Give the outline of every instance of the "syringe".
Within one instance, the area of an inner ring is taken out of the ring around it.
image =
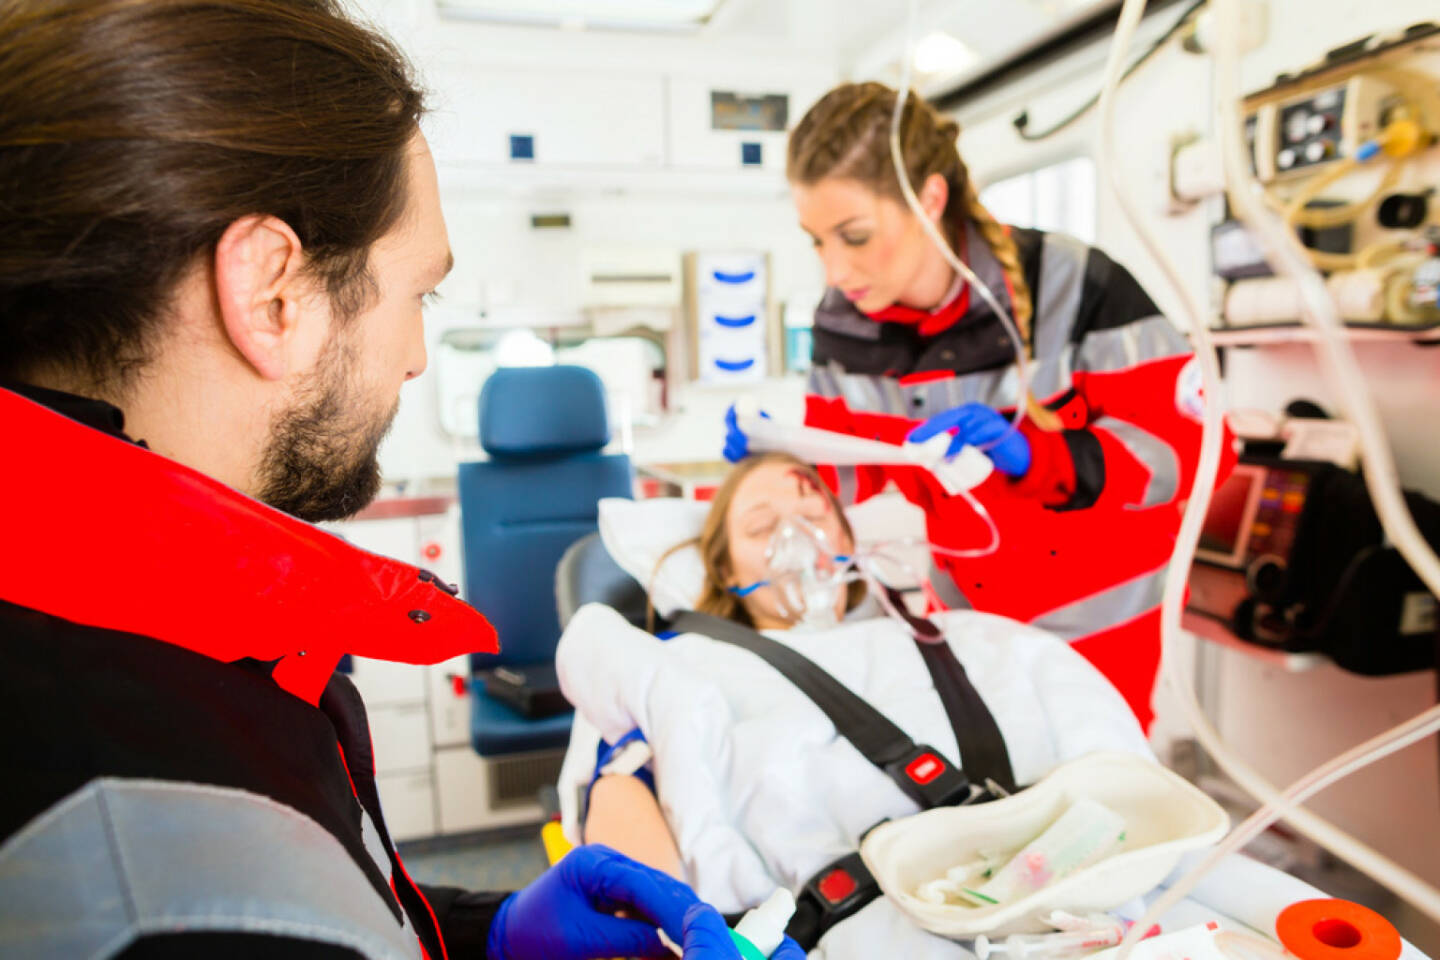
[[[986,960],[994,954],[1003,953],[1011,960],[1092,952],[1118,945],[1123,940],[1125,929],[1122,921],[1107,919],[1088,929],[1056,932],[1051,934],[1015,934],[999,942],[993,942],[982,934],[975,939],[975,952],[979,960]]]

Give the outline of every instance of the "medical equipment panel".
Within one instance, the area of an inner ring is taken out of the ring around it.
[[[1324,60],[1244,99],[1242,122],[1254,172],[1265,189],[1265,201],[1295,229],[1314,266],[1322,272],[1341,319],[1350,325],[1423,328],[1440,324],[1440,229],[1430,197],[1440,178],[1440,27],[1426,23],[1392,37],[1368,37],[1331,52]],[[1303,299],[1293,279],[1273,276],[1262,250],[1228,208],[1212,230],[1212,267],[1220,279],[1215,306],[1225,327],[1292,325],[1299,323]],[[1182,195],[1212,181],[1206,143],[1187,144],[1176,170],[1186,177]]]

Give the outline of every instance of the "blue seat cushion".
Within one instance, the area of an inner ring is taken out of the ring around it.
[[[502,755],[552,749],[562,749],[568,744],[573,717],[573,711],[541,719],[526,718],[508,706],[485,695],[482,682],[472,679],[470,686],[472,701],[472,743],[475,751],[483,756]]]

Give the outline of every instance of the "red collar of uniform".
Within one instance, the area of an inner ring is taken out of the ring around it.
[[[929,337],[939,334],[956,324],[969,311],[970,299],[969,285],[962,282],[957,292],[942,306],[934,311],[921,310],[897,303],[867,316],[879,322],[900,323],[915,326],[920,337]]]
[[[6,425],[7,443],[40,473],[38,478],[17,468],[0,471],[0,517],[10,545],[0,555],[0,599],[82,624],[152,637],[225,662],[246,658],[278,662],[272,675],[279,686],[315,705],[343,653],[421,665],[435,663],[463,653],[498,651],[496,633],[484,617],[414,567],[351,547],[341,539],[257,502],[202,474],[128,442],[80,424],[12,392],[0,388],[0,421]]]

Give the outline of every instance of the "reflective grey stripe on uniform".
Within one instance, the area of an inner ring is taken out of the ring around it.
[[[857,469],[853,466],[836,466],[838,487],[837,495],[841,505],[848,506],[854,504],[857,498],[858,488]]]
[[[1083,293],[1089,249],[1079,241],[1063,234],[1045,233],[1042,244],[1039,286],[1035,293],[1036,315],[1045,321],[1035,325],[1035,354],[1037,358],[1054,359],[1069,352]]]
[[[827,398],[833,398],[841,395],[837,373],[838,365],[825,365],[813,366],[808,377],[807,392],[811,395]]]
[[[1097,419],[1092,426],[1101,427],[1113,436],[1141,463],[1150,471],[1150,478],[1138,507],[1147,508],[1170,502],[1178,492],[1180,480],[1180,464],[1178,456],[1170,445],[1157,436],[1131,423],[1108,416]]]
[[[929,576],[929,582],[936,595],[948,610],[966,610],[973,609],[972,605],[955,584],[953,578],[943,569],[932,564]]]
[[[966,248],[967,262],[976,275],[991,291],[1008,313],[1013,309],[1003,267],[993,253],[991,248],[978,231],[973,220],[967,220],[967,244]],[[988,305],[981,295],[972,291],[970,309],[991,312]]]
[[[1193,352],[1188,343],[1170,320],[1162,315],[1157,315],[1119,327],[1091,332],[1086,335],[1080,347],[1076,362],[1077,369],[1093,372],[1104,372],[1125,369],[1150,360]]]
[[[417,939],[398,924],[392,912],[337,839],[310,818],[278,802],[242,790],[159,780],[98,778],[50,808],[0,845],[0,954],[8,958],[103,958],[119,953],[138,938],[152,934],[198,931],[267,934],[338,945],[377,960],[415,960],[422,955]]]
[[[1158,606],[1162,597],[1167,566],[1162,567],[1049,612],[1031,621],[1032,625],[1053,633],[1069,642],[1123,623]]]

